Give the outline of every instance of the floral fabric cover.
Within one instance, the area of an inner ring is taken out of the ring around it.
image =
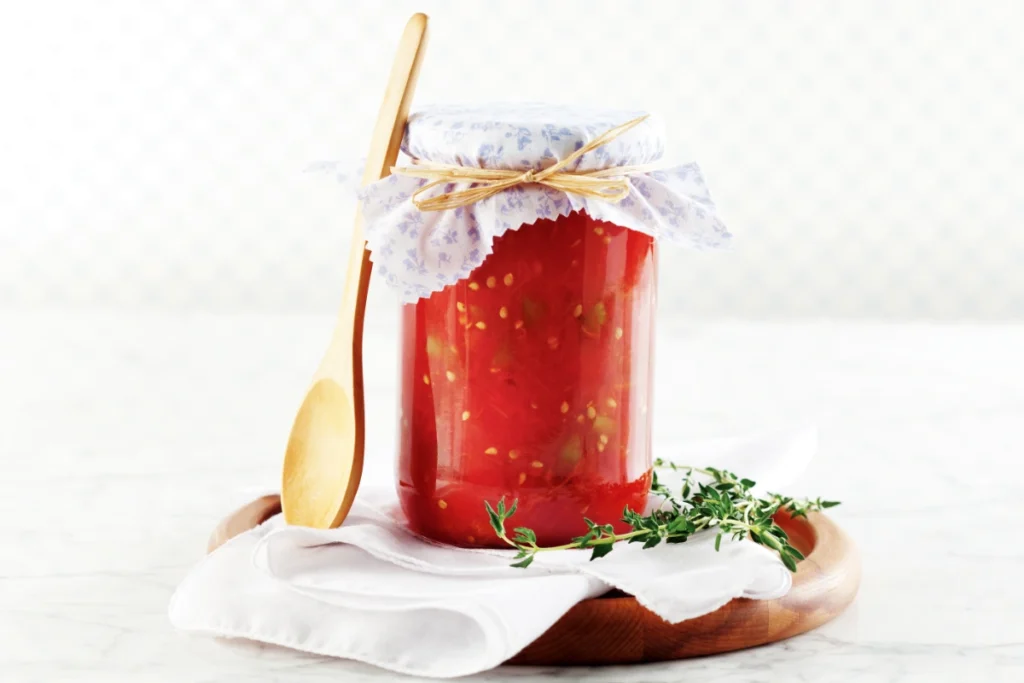
[[[452,210],[422,212],[412,202],[411,196],[426,180],[393,174],[360,190],[367,242],[376,271],[398,292],[402,302],[413,302],[468,276],[491,253],[493,241],[507,231],[576,211],[673,243],[702,249],[724,247],[731,237],[718,217],[699,168],[693,162],[673,167],[661,164],[665,146],[664,125],[655,115],[581,158],[574,170],[595,170],[621,166],[640,166],[646,169],[627,175],[632,190],[618,204],[567,193],[536,184],[516,186],[477,203]],[[542,169],[564,158],[609,129],[645,114],[640,111],[620,111],[537,104],[478,107],[433,107],[411,115],[401,150],[413,159],[443,164],[517,170]]]

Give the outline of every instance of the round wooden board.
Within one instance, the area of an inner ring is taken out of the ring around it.
[[[860,583],[860,564],[855,548],[846,534],[825,515],[812,512],[807,519],[792,519],[781,512],[775,520],[785,529],[794,545],[807,556],[798,566],[790,592],[781,599],[761,601],[736,598],[715,612],[677,624],[668,624],[626,594],[612,594],[578,603],[545,633],[508,662],[521,665],[587,665],[620,664],[671,660],[733,651],[779,641],[813,629],[835,618],[853,601]],[[280,512],[280,499],[275,494],[255,500],[224,519],[211,536],[208,548],[210,552],[236,535],[254,527]]]

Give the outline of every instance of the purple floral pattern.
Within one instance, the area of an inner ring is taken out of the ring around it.
[[[412,302],[468,276],[490,254],[494,240],[508,230],[581,210],[597,219],[608,221],[672,243],[702,249],[725,247],[731,236],[717,214],[698,165],[693,163],[629,175],[630,194],[617,204],[561,192],[539,185],[518,186],[466,207],[450,211],[422,212],[414,206],[410,197],[425,181],[395,174],[360,190],[368,246],[377,271],[398,293],[403,302]],[[411,116],[402,148],[410,157],[440,163],[489,168],[540,169],[564,157],[606,130],[643,114],[635,111],[606,111],[544,105],[518,105],[514,107],[436,107]],[[664,153],[664,132],[660,121],[654,116],[580,160],[576,168],[583,170],[659,163]]]

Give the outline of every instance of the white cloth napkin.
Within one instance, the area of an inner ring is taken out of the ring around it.
[[[391,493],[364,492],[341,528],[326,531],[286,526],[279,517],[232,540],[200,562],[179,587],[170,604],[170,619],[177,628],[230,637],[242,637],[319,654],[355,659],[401,673],[443,678],[472,674],[500,665],[538,637],[579,601],[600,595],[615,586],[637,597],[640,603],[672,624],[711,612],[735,597],[771,600],[787,593],[792,577],[773,553],[749,541],[724,542],[719,553],[713,549],[714,534],[701,534],[684,543],[642,550],[638,544],[622,544],[607,556],[590,563],[589,552],[565,551],[542,553],[526,571],[509,567],[511,551],[467,550],[430,543],[404,529]],[[725,467],[771,488],[779,488],[803,470],[817,448],[817,437],[812,428],[758,437],[694,444],[684,450],[686,463]]]

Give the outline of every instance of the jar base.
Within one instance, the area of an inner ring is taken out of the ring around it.
[[[439,486],[432,495],[425,495],[412,486],[400,483],[398,493],[402,508],[410,527],[414,532],[441,543],[468,548],[508,548],[490,525],[484,502],[488,502],[494,507],[503,496],[508,507],[515,501],[518,509],[506,522],[509,536],[515,527],[526,527],[534,530],[539,545],[546,546],[562,545],[587,532],[586,518],[598,524],[612,524],[617,534],[629,532],[630,526],[622,522],[624,507],[643,512],[646,506],[651,484],[651,473],[647,472],[635,480],[623,483],[595,482],[587,486],[575,481],[572,486],[506,492],[504,495],[490,486],[477,486],[462,482]]]

